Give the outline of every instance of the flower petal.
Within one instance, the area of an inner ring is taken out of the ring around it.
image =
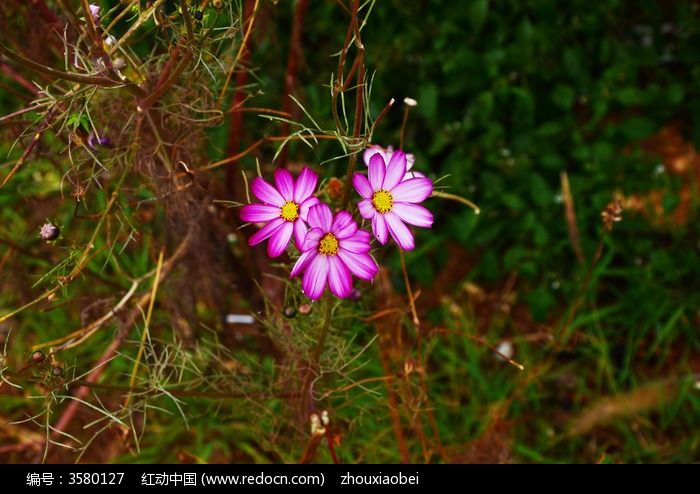
[[[343,262],[352,273],[359,278],[365,280],[370,280],[378,273],[379,269],[374,259],[368,254],[355,254],[341,250],[338,255]]]
[[[433,217],[432,213],[422,206],[415,204],[399,202],[394,204],[392,211],[402,219],[405,222],[415,226],[426,228],[431,228],[433,221]]]
[[[280,217],[281,211],[279,207],[267,204],[259,204],[247,204],[242,207],[240,211],[240,216],[242,220],[249,222],[267,222],[279,217]]]
[[[290,274],[290,279],[296,276],[300,273],[306,269],[310,262],[319,254],[317,250],[313,249],[308,251],[301,254],[294,266]]]
[[[383,188],[387,190],[392,190],[404,177],[406,173],[407,162],[406,159],[406,155],[402,150],[397,150],[392,154],[391,158],[386,167],[386,175],[384,181]]]
[[[283,168],[277,168],[274,173],[274,179],[277,189],[286,202],[287,201],[293,200],[294,190],[294,183],[293,178],[290,172]]]
[[[304,243],[305,238],[308,231],[307,225],[299,219],[294,222],[293,223],[294,236],[295,242],[295,246],[301,251],[301,247]]]
[[[372,220],[372,228],[375,238],[383,245],[387,243],[388,237],[387,225],[383,214],[375,214]]]
[[[380,153],[375,153],[370,159],[369,171],[368,176],[372,191],[376,191],[382,188],[386,173],[386,165],[384,159]]]
[[[408,172],[413,166],[415,162],[415,157],[413,154],[409,153],[407,153],[406,156],[406,163],[407,161],[406,168]]]
[[[318,175],[309,168],[304,166],[294,185],[293,200],[299,204],[311,196],[314,192],[316,188],[318,179]]]
[[[350,238],[343,239],[340,243],[340,251],[345,250],[354,253],[360,254],[368,252],[371,248],[370,243],[370,235],[367,231],[359,230]]]
[[[277,257],[285,251],[291,239],[293,230],[293,223],[285,221],[279,228],[270,238],[268,242],[267,249],[268,255],[272,258]]]
[[[313,228],[307,232],[304,240],[301,245],[301,251],[306,252],[310,250],[317,250],[320,240],[324,236],[324,232],[319,228]]]
[[[307,221],[308,219],[308,213],[311,207],[316,206],[320,202],[318,198],[314,196],[309,197],[299,204],[299,215],[302,220]]]
[[[284,205],[286,201],[274,187],[259,177],[255,177],[251,184],[251,189],[253,193],[260,201],[280,207]]]
[[[363,218],[368,219],[373,218],[377,214],[378,214],[371,200],[372,199],[364,199],[358,203],[358,208],[360,213]]]
[[[348,238],[354,235],[358,228],[357,224],[352,217],[352,215],[346,211],[340,211],[334,219],[331,231],[338,239],[343,239]]]
[[[374,191],[373,190],[368,179],[363,175],[359,173],[355,173],[352,180],[355,188],[359,195],[365,199],[368,199],[372,197]]]
[[[323,203],[314,206],[309,209],[308,218],[308,223],[311,228],[319,227],[325,232],[329,232],[332,226],[333,216],[329,206]]]
[[[327,256],[321,255],[317,255],[306,269],[302,281],[302,287],[305,294],[310,298],[314,300],[320,298],[325,288],[328,276],[329,266]]]
[[[427,178],[410,178],[410,179],[402,181],[391,190],[395,202],[401,202],[418,203],[423,201],[433,192],[433,185],[431,180]]]
[[[402,249],[407,251],[413,249],[415,245],[413,236],[409,229],[393,211],[387,213],[384,215],[389,231],[394,239]]]
[[[350,271],[340,259],[336,256],[329,256],[328,259],[329,270],[328,275],[328,282],[331,292],[339,298],[344,298],[348,296],[352,290],[352,280]]]
[[[265,240],[275,233],[282,225],[285,221],[280,217],[272,221],[267,224],[257,232],[249,238],[248,242],[250,246],[256,245],[261,242]]]
[[[382,148],[376,145],[370,145],[363,153],[363,160],[366,166],[369,166],[371,156],[372,156],[377,153],[382,153],[382,155],[384,154]]]

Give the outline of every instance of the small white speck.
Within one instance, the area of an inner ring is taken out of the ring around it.
[[[503,360],[503,357],[506,357],[507,359],[511,359],[514,353],[514,348],[511,342],[507,341],[503,341],[505,342],[500,343],[497,349],[503,356],[496,354],[497,358]]]
[[[253,316],[244,314],[227,314],[225,319],[228,324],[252,324],[256,321]]]

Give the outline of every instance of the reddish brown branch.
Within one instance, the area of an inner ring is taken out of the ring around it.
[[[297,78],[296,74],[299,61],[302,55],[302,34],[304,18],[309,4],[309,0],[298,0],[294,16],[292,30],[290,37],[290,43],[287,68],[285,78],[285,88],[283,106],[283,112],[294,115],[298,114],[298,110],[293,112],[292,99],[289,97],[296,92]],[[285,144],[278,157],[278,167],[282,168],[286,168],[288,159],[288,146]],[[289,135],[290,126],[289,122],[282,122],[281,133],[285,136]]]
[[[243,128],[243,113],[239,111],[231,113],[230,127],[228,143],[226,152],[228,156],[238,155]],[[231,196],[234,200],[241,201],[246,197],[246,192],[243,184],[240,179],[240,168],[233,162],[226,170],[226,178],[227,188]],[[238,108],[246,98],[244,88],[248,79],[248,74],[246,70],[241,70],[237,73],[235,82],[236,86],[231,107]],[[246,0],[243,15],[240,24],[245,25],[253,14],[254,4],[253,0]],[[246,37],[243,41],[241,60],[241,64],[245,67],[249,59],[250,49],[250,37]]]
[[[44,121],[33,137],[32,141],[27,147],[22,155],[0,185],[1,190],[6,184],[19,169],[26,160],[35,147],[44,131],[49,127],[53,115],[56,109],[52,109],[46,117]]]
[[[351,24],[353,29],[355,45],[357,49],[357,72],[356,103],[353,136],[356,143],[359,139],[363,121],[364,99],[364,79],[365,75],[364,54],[364,47],[361,40],[360,33],[360,21],[358,15],[360,0],[354,0],[352,10],[352,20]],[[343,201],[343,209],[347,209],[352,188],[352,175],[353,175],[358,153],[353,153],[350,157],[346,179],[345,190]]]

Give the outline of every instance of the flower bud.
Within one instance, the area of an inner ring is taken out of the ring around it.
[[[45,361],[46,357],[44,353],[42,351],[36,350],[38,351],[33,352],[31,356],[31,359],[33,363],[39,364]]]
[[[60,230],[59,227],[50,222],[45,224],[41,227],[40,234],[41,238],[46,241],[52,241],[57,240],[60,234]]]

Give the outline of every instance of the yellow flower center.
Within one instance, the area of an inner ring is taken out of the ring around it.
[[[299,205],[293,201],[287,201],[281,208],[281,212],[280,216],[286,221],[293,222],[297,220],[299,216]]]
[[[337,238],[332,233],[328,233],[323,237],[322,237],[319,243],[318,250],[319,253],[327,256],[331,256],[336,255],[339,250],[339,244]]]
[[[383,214],[388,212],[392,210],[393,204],[394,199],[390,192],[384,189],[381,189],[373,193],[372,203],[375,208],[378,212]]]

